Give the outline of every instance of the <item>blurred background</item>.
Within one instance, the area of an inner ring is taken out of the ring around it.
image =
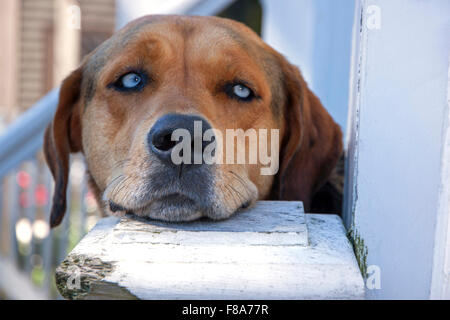
[[[164,0],[1,0],[0,5],[0,69],[3,79],[0,84],[0,299],[39,298],[59,298],[53,279],[55,268],[88,230],[94,226],[99,217],[95,200],[86,185],[83,160],[79,155],[72,158],[71,162],[68,212],[62,225],[54,230],[49,230],[48,222],[53,182],[42,156],[42,138],[45,128],[52,118],[57,102],[58,86],[63,78],[77,66],[82,58],[129,21],[142,15],[154,13],[167,13],[221,16],[241,21],[261,35],[265,41],[284,54],[293,64],[298,65],[310,86],[345,132],[347,119],[352,30],[355,6],[353,0]]]

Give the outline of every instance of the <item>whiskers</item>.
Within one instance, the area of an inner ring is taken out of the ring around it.
[[[115,165],[113,171],[115,175],[107,185],[103,194],[103,200],[106,202],[113,201],[128,208],[129,207],[133,208],[142,206],[143,196],[147,187],[147,175],[142,173],[147,171],[140,168],[136,174],[136,167],[132,173],[126,173],[125,170],[130,163],[130,159],[125,159],[117,162]]]
[[[119,160],[114,166],[112,170],[113,173],[119,172],[107,185],[105,189],[105,193],[112,188],[114,188],[118,186],[125,177],[124,173],[123,172],[124,167],[129,163],[130,159],[128,157],[127,159]]]
[[[249,185],[250,184],[243,179],[240,175],[231,170],[227,172],[227,178],[225,183],[220,186],[221,191],[228,196],[224,199],[231,199],[234,203],[234,208],[237,209],[241,207],[247,207],[254,197],[254,192]],[[238,183],[233,183],[235,181]]]

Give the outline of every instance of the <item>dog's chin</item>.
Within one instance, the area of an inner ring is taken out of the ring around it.
[[[202,217],[204,214],[195,201],[181,194],[172,194],[160,198],[154,199],[147,205],[137,209],[132,209],[123,207],[120,205],[110,201],[110,210],[113,215],[133,214],[137,216],[150,218],[153,219],[170,222],[175,222],[192,221]]]
[[[178,194],[172,194],[152,201],[149,206],[140,210],[136,210],[134,213],[139,216],[142,216],[164,221],[173,222],[191,221],[199,218],[203,216],[202,212],[195,201],[185,196]]]
[[[247,201],[240,207],[232,211],[219,204],[214,203],[206,208],[203,203],[199,203],[188,197],[177,193],[154,199],[147,205],[137,209],[126,208],[112,201],[109,201],[109,210],[107,210],[110,215],[117,216],[122,216],[126,214],[168,222],[186,222],[195,220],[204,217],[214,220],[221,220],[226,219],[233,215],[235,212],[246,208],[252,204],[252,201]]]

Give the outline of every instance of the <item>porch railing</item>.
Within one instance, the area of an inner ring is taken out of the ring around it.
[[[68,194],[68,213],[62,225],[54,230],[50,230],[48,225],[53,185],[52,178],[43,158],[42,150],[43,135],[46,127],[52,118],[58,101],[59,89],[54,89],[44,97],[9,127],[5,134],[0,137],[0,243],[0,290],[6,298],[55,298],[57,294],[52,280],[54,267],[59,264],[70,250],[96,221],[97,215],[93,198],[87,189],[84,174],[84,165],[80,157],[75,157],[71,163],[71,176]]]

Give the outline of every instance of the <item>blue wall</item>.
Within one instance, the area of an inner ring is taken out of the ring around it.
[[[294,64],[299,66],[306,80],[336,121],[340,124],[345,133],[347,118],[352,30],[355,4],[353,0],[282,0],[278,1],[268,0],[262,0],[263,8],[263,38],[271,45],[282,53]]]

